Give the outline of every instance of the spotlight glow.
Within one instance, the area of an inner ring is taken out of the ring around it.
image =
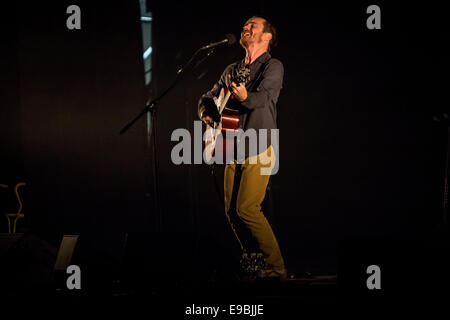
[[[148,58],[151,54],[152,52],[152,48],[151,46],[149,47],[145,50],[143,54],[143,58],[144,60]]]

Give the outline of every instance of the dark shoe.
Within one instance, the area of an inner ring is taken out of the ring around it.
[[[287,271],[285,270],[282,272],[281,273],[273,270],[269,270],[265,269],[267,270],[261,270],[258,277],[262,279],[264,279],[269,278],[267,279],[273,278],[277,278],[281,281],[285,281],[287,278]]]

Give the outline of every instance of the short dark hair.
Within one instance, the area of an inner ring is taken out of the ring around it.
[[[258,15],[256,15],[251,18],[260,18],[264,19],[264,27],[263,32],[266,33],[270,33],[272,34],[272,38],[269,43],[268,50],[269,51],[275,47],[278,44],[277,29],[273,23],[266,18],[262,16]]]

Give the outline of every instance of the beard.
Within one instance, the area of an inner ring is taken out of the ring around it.
[[[245,38],[241,38],[239,42],[240,44],[243,48],[248,48],[251,43],[252,43],[251,39],[247,38],[243,37]]]
[[[248,45],[248,41],[245,39],[241,38],[239,42],[242,47],[246,48]]]

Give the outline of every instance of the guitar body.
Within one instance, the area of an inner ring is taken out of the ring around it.
[[[235,146],[236,146],[237,133],[239,128],[239,113],[237,110],[231,109],[225,107],[222,114],[221,131],[221,135],[218,135],[216,139],[216,147],[214,150],[213,156],[219,157],[224,163],[234,160],[232,156],[236,154]],[[221,147],[221,151],[217,150],[218,147]]]
[[[210,162],[214,156],[217,160],[221,160],[223,164],[233,160],[233,156],[235,153],[236,138],[239,127],[239,111],[225,107],[221,115],[221,122],[214,128],[209,125],[207,125],[205,148],[205,161]]]
[[[237,132],[239,127],[239,111],[234,109],[232,109],[225,107],[222,113],[222,117],[221,121],[222,125],[222,131],[230,131]]]
[[[218,111],[221,116],[220,124],[213,126],[207,125],[205,139],[205,145],[204,156],[207,163],[211,161],[214,156],[218,160],[222,160],[222,163],[226,163],[233,160],[235,153],[236,138],[239,127],[239,111],[234,109],[225,107],[231,95],[231,94],[228,88],[222,88],[218,97],[214,98]],[[233,78],[233,82],[246,84],[249,80],[250,72],[249,68],[246,67],[238,71],[237,77]]]

